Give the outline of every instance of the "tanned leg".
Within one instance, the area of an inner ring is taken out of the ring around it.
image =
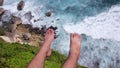
[[[62,68],[77,68],[78,64],[77,62],[80,56],[80,52],[81,40],[81,36],[75,33],[74,33],[70,35],[70,48],[69,55],[67,59],[63,65]]]
[[[46,57],[51,55],[51,51],[50,46],[52,42],[54,39],[54,30],[50,29],[48,30],[47,31],[45,35],[45,40],[43,44],[43,45],[38,53],[35,57],[30,63],[27,68],[44,68],[44,65]]]

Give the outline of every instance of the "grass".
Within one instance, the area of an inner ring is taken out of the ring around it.
[[[8,43],[7,43],[1,39],[0,40],[0,68],[26,68],[29,63],[37,53],[39,50],[39,48],[31,46],[24,44],[23,45],[18,43],[10,43],[12,44]],[[52,56],[48,58],[47,59],[45,63],[45,68],[60,68],[60,67],[64,62],[66,58],[66,56],[60,54],[56,51],[53,51],[52,54]],[[79,68],[83,68],[85,67],[80,67],[79,65]]]

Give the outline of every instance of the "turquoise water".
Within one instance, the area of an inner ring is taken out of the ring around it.
[[[15,15],[21,17],[23,21],[23,23],[29,23],[36,27],[36,26],[39,27],[42,25],[47,25],[47,27],[52,26],[50,25],[57,26],[58,28],[58,32],[57,34],[59,35],[57,39],[53,42],[52,48],[59,51],[61,53],[68,55],[70,42],[69,43],[70,38],[69,37],[70,33],[74,33],[75,32],[81,34],[82,34],[82,42],[81,53],[81,57],[78,62],[80,64],[89,68],[120,68],[120,34],[120,19],[120,0],[31,0],[25,0],[26,4],[25,9],[24,7],[23,11],[17,11],[16,6],[19,0],[11,0],[9,1],[5,0],[5,3],[3,7],[10,10]],[[24,15],[30,11],[31,13],[32,11],[32,15],[35,16],[30,22],[29,18],[30,14],[26,16]],[[51,17],[47,17],[44,15],[47,11],[51,11],[53,13]],[[35,23],[32,21],[35,19],[40,19],[38,18],[43,19]]]

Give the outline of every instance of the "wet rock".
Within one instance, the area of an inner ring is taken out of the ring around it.
[[[31,34],[29,33],[25,34],[23,34],[23,39],[25,40],[29,40],[31,38]]]
[[[41,35],[44,36],[46,32],[47,28],[46,25],[42,25],[41,28]]]
[[[33,28],[30,28],[29,31],[31,33],[40,34],[40,29],[37,27]]]
[[[2,6],[4,2],[4,0],[0,0],[0,6]]]
[[[49,12],[45,13],[46,16],[49,17],[52,15],[52,12]]]
[[[41,34],[41,32],[39,28],[38,27],[34,27],[36,28],[33,28],[33,32],[36,34]]]
[[[59,21],[61,19],[57,18],[56,21]]]
[[[31,19],[32,21],[33,16],[34,17],[30,11],[26,13],[22,16],[23,23],[26,24],[32,24]]]
[[[33,29],[32,25],[28,24],[24,24],[24,27],[29,29]]]
[[[25,2],[24,1],[20,1],[17,6],[17,9],[20,10],[18,11],[23,10],[24,6],[25,6]]]
[[[41,31],[42,29],[44,33],[47,29],[46,25],[42,25],[41,27]]]
[[[50,26],[48,29],[53,29],[54,31],[57,30],[57,27]]]
[[[16,25],[18,25],[22,24],[22,22],[21,18],[14,16],[12,18],[12,23]]]
[[[3,24],[6,23],[10,23],[12,18],[12,13],[8,10],[4,11],[4,12],[1,17],[1,20]]]
[[[5,10],[2,8],[0,8],[0,17],[4,12]]]

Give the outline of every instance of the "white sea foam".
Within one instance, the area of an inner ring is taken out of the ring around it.
[[[94,38],[101,39],[99,38],[109,39],[113,39],[119,41],[120,41],[120,5],[116,5],[118,6],[114,6],[109,9],[110,10],[102,13],[100,13],[100,14],[93,17],[86,17],[83,21],[79,22],[75,25],[69,25],[71,24],[64,25],[64,29],[69,33],[71,33],[75,32],[80,34],[84,33],[85,34],[93,37]]]

